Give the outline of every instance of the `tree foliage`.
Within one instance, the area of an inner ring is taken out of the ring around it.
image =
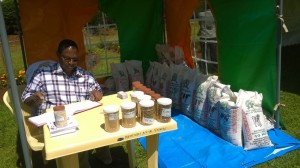
[[[11,35],[12,34],[16,34],[18,32],[18,28],[16,12],[14,2],[14,0],[2,0],[1,3],[2,8],[4,17],[5,24],[7,32],[7,34]]]

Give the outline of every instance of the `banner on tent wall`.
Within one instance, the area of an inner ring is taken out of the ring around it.
[[[19,2],[20,12],[22,29],[23,29],[25,49],[27,61],[28,65],[41,60],[57,60],[56,52],[58,44],[61,40],[66,38],[74,40],[78,45],[81,59],[85,60],[85,51],[82,30],[84,26],[90,19],[94,15],[95,15],[98,9],[98,0],[87,0],[83,1],[71,0],[50,0],[52,1],[44,0],[24,0]],[[80,61],[80,67],[85,67],[84,61]]]
[[[219,56],[220,79],[223,83],[230,84],[232,89],[237,92],[240,89],[255,91],[257,91],[263,94],[263,107],[271,113],[273,113],[273,108],[276,104],[277,80],[276,50],[277,38],[277,22],[275,12],[275,1],[273,0],[230,1],[226,0],[210,0],[216,18]]]
[[[121,62],[134,59],[143,61],[143,69],[146,70],[149,65],[149,61],[157,61],[157,55],[155,49],[155,44],[163,44],[163,0],[112,0],[99,0],[99,5],[100,9],[106,13],[108,17],[114,21],[117,24],[120,47],[121,58]]]
[[[191,54],[190,46],[191,42],[191,34],[190,19],[192,15],[194,10],[197,8],[200,1],[198,0],[165,0],[165,12],[166,22],[167,36],[167,40],[168,44],[172,46],[176,46],[177,45],[182,47],[184,52],[184,56],[187,63],[189,67],[193,68],[195,67]]]

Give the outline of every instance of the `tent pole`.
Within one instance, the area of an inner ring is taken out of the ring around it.
[[[275,117],[276,123],[275,127],[278,128],[280,127],[280,99],[281,81],[281,56],[282,38],[282,28],[283,22],[280,18],[282,17],[283,3],[283,1],[282,0],[278,0],[277,4],[278,6],[279,11],[278,32],[278,36],[277,57],[277,84],[276,101],[278,105],[278,108],[276,109],[276,113]]]
[[[18,128],[20,135],[21,142],[24,156],[26,168],[32,168],[29,150],[26,138],[21,109],[16,82],[14,76],[14,72],[11,58],[10,53],[7,36],[4,19],[1,3],[0,4],[0,34],[4,52],[4,56],[6,65],[6,68],[8,73],[8,77],[11,88],[13,100],[14,108],[18,124]]]

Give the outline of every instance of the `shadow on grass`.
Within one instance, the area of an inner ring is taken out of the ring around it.
[[[287,92],[296,94],[300,95],[300,89],[299,85],[300,81],[300,74],[299,76],[300,68],[300,44],[295,45],[282,47],[281,69],[281,90]]]
[[[97,159],[95,155],[91,153],[89,159],[91,168],[99,168],[97,167],[106,168],[129,168],[128,155],[122,146],[117,146],[113,147],[110,147],[110,149],[113,161],[110,165],[105,165],[101,160]],[[43,162],[42,153],[40,152],[34,152],[34,150],[32,154],[33,164],[33,168],[57,168],[55,160],[51,160],[44,164]],[[21,166],[16,166],[19,167],[23,167]]]
[[[90,162],[91,168],[99,168],[97,167],[106,168],[128,168],[129,166],[128,158],[128,154],[127,154],[122,146],[116,146],[114,147],[110,147],[111,154],[113,161],[110,165],[105,165],[101,160],[97,159],[95,155],[91,154],[89,160],[90,158]]]

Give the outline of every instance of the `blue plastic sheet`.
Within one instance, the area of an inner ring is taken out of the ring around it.
[[[224,140],[182,114],[176,114],[173,118],[178,123],[178,130],[167,132],[159,134],[158,161],[158,166],[161,168],[183,168],[206,167],[249,167],[262,163],[285,154],[300,147],[300,141],[278,129],[272,129],[268,131],[269,137],[274,145],[275,146],[246,151],[241,147],[236,146]],[[146,138],[144,137],[138,139],[142,146],[146,149]]]

